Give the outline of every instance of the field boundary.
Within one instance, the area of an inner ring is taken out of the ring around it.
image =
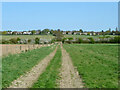
[[[0,50],[2,51],[0,55],[3,56],[1,57],[7,56],[11,54],[17,54],[23,52],[27,52],[27,51],[39,48],[53,45],[54,44],[43,44],[45,45],[36,44],[30,45],[32,44],[23,44],[25,45],[19,44],[0,44],[0,47],[2,47]]]

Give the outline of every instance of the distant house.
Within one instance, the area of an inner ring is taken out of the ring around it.
[[[64,36],[66,33],[66,31],[63,31]]]
[[[82,33],[80,32],[76,32],[76,35],[82,35]]]
[[[115,35],[115,33],[112,34]]]
[[[37,35],[41,33],[38,31],[37,30],[35,34],[37,34]]]
[[[100,35],[100,33],[98,32],[96,32],[96,35]]]
[[[28,31],[23,31],[24,36],[25,35],[29,35],[33,33],[29,31]]]
[[[74,32],[74,35],[78,34],[76,33],[78,32]]]
[[[18,35],[22,35],[22,32],[17,32],[16,34]]]
[[[47,32],[47,34],[50,34],[50,32]]]
[[[81,34],[86,35],[87,35],[87,32],[85,32]]]
[[[95,31],[93,34],[94,35],[96,35]]]
[[[68,32],[69,35],[73,34],[72,33],[72,31]]]
[[[92,33],[90,33],[90,36],[92,36]]]
[[[12,33],[12,31],[9,31],[6,33],[11,35]]]

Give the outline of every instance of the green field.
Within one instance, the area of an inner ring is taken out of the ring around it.
[[[118,86],[118,45],[116,44],[63,44],[63,46],[69,54],[72,60],[74,67],[76,68],[80,75],[84,84],[85,88],[117,88]],[[23,52],[19,54],[10,55],[2,58],[2,87],[5,88],[11,85],[11,82],[15,80],[26,73],[27,72],[31,70],[33,66],[34,66],[44,58],[48,55],[55,49],[56,45],[53,45],[49,47],[42,47],[38,49],[32,50],[27,52]],[[33,84],[32,88],[54,88],[59,87],[59,82],[57,82],[61,79],[59,75],[62,62],[61,63],[62,55],[62,54],[60,46],[59,45],[55,55],[48,65],[47,67],[39,77],[37,81]]]
[[[88,35],[64,35],[64,37],[69,38],[69,37],[76,38],[90,38],[88,37],[96,38],[103,37],[103,35],[90,36]],[[110,35],[105,35],[105,37],[114,37],[116,36]]]
[[[7,39],[7,40],[12,38],[16,38],[19,37],[21,39],[35,39],[36,37],[44,39],[51,39],[55,37],[51,35],[2,35],[2,39]],[[0,36],[1,38],[1,34]]]
[[[10,55],[6,57],[2,58],[2,86],[3,88],[8,87],[11,83],[12,81],[16,79],[22,75],[26,72],[30,70],[31,70],[32,67],[36,65],[39,61],[46,57],[51,52],[55,49],[55,46],[52,46],[48,47],[44,47],[37,49],[26,52],[25,52],[18,54]]]
[[[81,44],[63,44],[64,47],[70,55],[71,58],[74,65],[77,69],[79,73],[82,78],[83,82],[85,83],[85,87],[90,88],[118,88],[118,45],[112,44]]]
[[[59,75],[60,71],[59,70],[61,66],[61,55],[62,57],[60,46],[59,46],[57,51],[54,57],[51,61],[49,65],[47,67],[45,71],[46,72],[43,72],[40,76],[38,80],[33,86],[32,88],[54,88],[58,87],[57,83],[57,79],[59,79],[58,73]]]
[[[52,35],[0,35],[1,38],[2,36],[2,39],[7,39],[7,40],[12,38],[16,38],[19,37],[21,39],[35,39],[37,37],[43,39],[53,39],[55,37]],[[64,35],[64,37],[69,38],[67,37],[80,38],[87,38],[91,37],[96,38],[103,37],[103,35],[92,36],[84,35]],[[107,38],[107,36],[112,37],[116,37],[112,35],[106,35]]]

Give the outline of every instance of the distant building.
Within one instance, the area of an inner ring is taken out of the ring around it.
[[[73,34],[72,33],[72,31],[68,32],[69,35]]]
[[[74,35],[78,34],[76,33],[78,32],[74,32]]]
[[[83,35],[87,35],[87,32],[84,32]]]
[[[12,31],[9,31],[6,33],[11,35],[12,33]]]
[[[20,32],[15,33],[18,35],[22,35],[24,33]]]
[[[33,33],[29,31],[28,31],[23,31],[24,36],[25,35],[29,35]]]
[[[63,34],[66,34],[66,31],[63,31]]]

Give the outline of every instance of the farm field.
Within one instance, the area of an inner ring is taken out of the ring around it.
[[[29,87],[34,88],[117,88],[118,86],[118,45],[116,44],[63,44],[59,43],[60,45],[55,44],[50,46],[38,48],[17,54],[9,55],[5,57],[2,58],[2,76],[3,74],[2,81],[2,87],[5,88],[7,87],[14,88],[14,87],[19,88],[23,87],[25,88]]]
[[[0,35],[0,37],[3,37],[1,38],[0,39],[5,39],[9,40],[8,39],[20,37],[18,38],[22,39],[35,39],[37,37],[43,39],[51,39],[55,37],[51,35]]]
[[[103,37],[103,35],[92,36],[86,35],[64,35],[64,37],[69,38],[69,37],[76,38],[90,38],[88,37],[96,38]],[[116,37],[113,35],[105,35],[105,37]],[[116,36],[117,36],[117,35],[116,34]]]
[[[118,45],[112,44],[81,44],[63,44],[64,47],[70,55],[71,58],[74,65],[77,69],[79,73],[79,74],[82,78],[84,84],[85,82],[85,87],[90,88],[118,88]]]
[[[2,60],[2,87],[4,88],[9,86],[13,80],[15,80],[20,77],[20,76],[24,74],[28,71],[39,62],[49,54],[55,49],[55,47],[53,44],[52,46],[39,48],[39,49],[32,50],[27,52],[23,52],[19,54],[10,55],[6,57],[3,57]]]

